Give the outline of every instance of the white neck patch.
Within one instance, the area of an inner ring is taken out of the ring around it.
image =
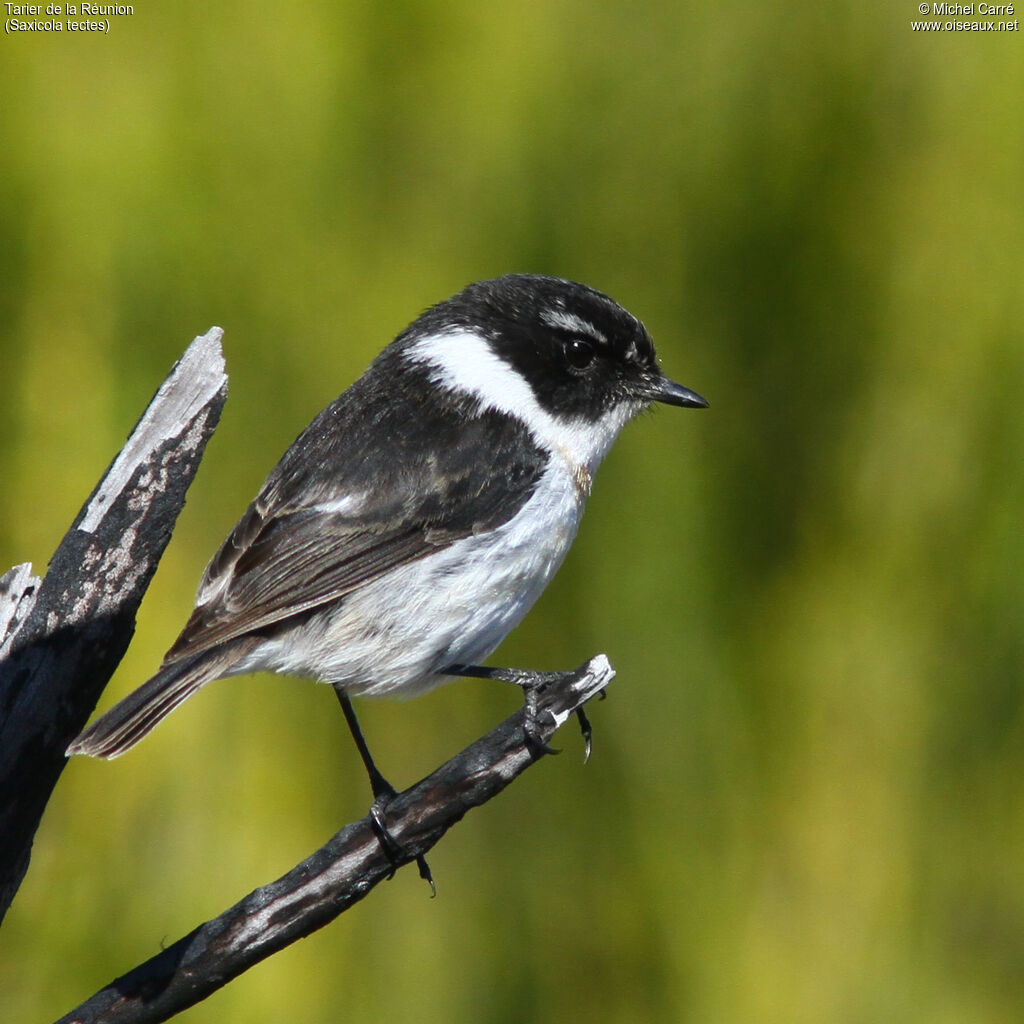
[[[623,427],[643,406],[639,404],[621,403],[594,423],[578,417],[566,419],[554,416],[540,405],[529,384],[517,371],[496,354],[484,338],[468,329],[454,329],[449,332],[430,335],[413,344],[406,352],[406,357],[429,368],[431,379],[441,386],[473,396],[480,402],[481,409],[491,409],[517,417],[525,423],[539,444],[565,460],[574,474],[584,469],[588,476],[593,474]]]

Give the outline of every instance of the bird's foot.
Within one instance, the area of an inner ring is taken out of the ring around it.
[[[591,661],[574,670],[546,672],[520,669],[494,668],[483,666],[461,665],[453,666],[445,670],[445,674],[494,679],[513,683],[524,691],[524,734],[526,745],[537,758],[549,754],[559,754],[560,750],[551,746],[545,739],[540,723],[539,698],[546,688],[553,683],[566,681],[591,670]],[[593,744],[593,730],[585,710],[581,707],[576,710],[576,715],[584,742],[584,761],[589,761]],[[600,695],[603,700],[605,695],[602,689]]]
[[[398,867],[408,859],[406,850],[392,834],[385,823],[385,814],[388,807],[397,795],[397,791],[379,775],[373,781],[374,799],[369,812],[373,829],[380,845],[392,868],[387,879],[393,878]],[[424,855],[420,854],[415,857],[420,877],[429,884],[432,898],[436,896],[436,886],[430,869]]]

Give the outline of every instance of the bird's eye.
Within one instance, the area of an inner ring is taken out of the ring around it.
[[[576,336],[569,339],[565,344],[565,354],[569,365],[578,370],[583,370],[591,364],[595,357],[595,350],[593,344],[582,338]]]

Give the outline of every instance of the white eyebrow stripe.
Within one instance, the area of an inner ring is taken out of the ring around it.
[[[585,335],[602,343],[607,343],[607,337],[595,326],[581,317],[565,310],[548,308],[541,311],[540,318],[551,327]]]

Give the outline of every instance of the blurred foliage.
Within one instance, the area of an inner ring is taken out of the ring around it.
[[[535,611],[501,649],[498,663],[564,667],[606,650],[620,675],[595,713],[596,757],[584,770],[577,739],[455,830],[432,855],[438,900],[407,870],[325,931],[261,965],[180,1019],[199,1022],[458,1021],[945,1022],[1022,1020],[1024,1009],[1024,725],[1022,710],[1024,371],[1023,56],[1019,34],[913,34],[917,4],[654,4],[326,3],[267,6],[139,3],[105,35],[5,35],[0,63],[0,566],[31,559],[40,570],[152,392],[190,339],[216,322],[225,328],[231,398],[104,707],[148,676],[184,620],[202,567],[288,442],[416,312],[472,280],[516,269],[560,274],[606,289],[647,321],[669,373],[711,398],[706,414],[662,409],[629,429],[602,470],[576,550]],[[0,1000],[6,1020],[48,1020],[306,854],[368,805],[365,782],[329,690],[265,676],[215,684],[122,761],[71,763],[46,814],[29,874],[0,934]],[[517,695],[470,680],[410,704],[363,703],[363,728],[395,783],[415,780],[509,712]]]

